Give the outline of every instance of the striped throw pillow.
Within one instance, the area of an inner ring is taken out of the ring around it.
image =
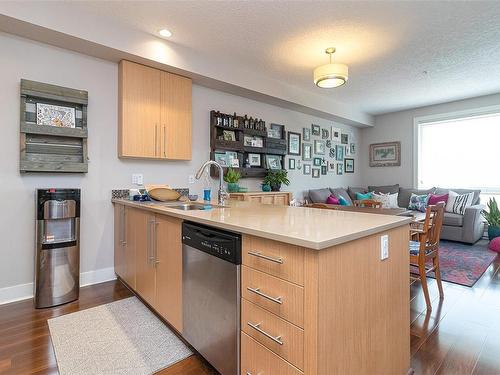
[[[450,190],[448,200],[445,209],[445,211],[462,215],[464,215],[466,208],[472,205],[474,194],[473,192],[461,195],[455,192]]]

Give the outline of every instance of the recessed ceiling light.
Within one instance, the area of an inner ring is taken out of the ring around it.
[[[159,29],[159,34],[163,37],[167,37],[167,38],[172,36],[172,32],[167,29],[161,29],[160,31]]]

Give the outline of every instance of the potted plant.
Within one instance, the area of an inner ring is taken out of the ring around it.
[[[490,241],[496,237],[500,237],[500,211],[497,203],[495,198],[491,198],[487,204],[488,210],[483,210],[482,213],[484,217],[488,223],[488,236]]]
[[[238,182],[241,177],[241,176],[240,172],[234,170],[233,168],[229,167],[224,177],[224,181],[228,184],[227,185],[228,192],[233,193],[238,192],[239,190]]]
[[[285,170],[269,170],[263,181],[264,186],[265,185],[269,185],[271,187],[271,191],[280,191],[281,187],[282,184],[289,185],[290,183],[289,179],[287,177],[287,171]]]

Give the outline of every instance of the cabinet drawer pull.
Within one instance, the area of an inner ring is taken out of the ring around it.
[[[253,324],[249,322],[247,324],[252,328],[254,329],[266,337],[272,340],[280,345],[283,345],[283,341],[281,340],[281,336],[279,336],[275,337],[261,329],[260,327],[261,323]]]
[[[248,290],[258,295],[271,301],[281,305],[282,303],[282,298],[281,296],[277,297],[272,297],[260,291],[260,288],[255,288],[247,287],[247,291]]]
[[[249,251],[248,254],[253,256],[267,260],[275,263],[282,264],[283,264],[283,258],[280,257],[276,258],[265,255],[260,252]]]

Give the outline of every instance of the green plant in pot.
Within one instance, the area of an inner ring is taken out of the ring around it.
[[[490,198],[490,199],[487,205],[488,209],[481,212],[488,223],[488,236],[490,241],[496,237],[500,237],[500,211],[497,203],[495,198]]]
[[[264,186],[265,185],[269,185],[271,187],[271,191],[280,191],[282,183],[283,184],[287,185],[291,184],[287,176],[287,171],[285,170],[269,170],[263,181]]]
[[[234,170],[233,168],[229,167],[224,178],[224,180],[227,184],[227,188],[229,193],[234,193],[239,191],[238,181],[240,180],[241,176],[240,172]]]

